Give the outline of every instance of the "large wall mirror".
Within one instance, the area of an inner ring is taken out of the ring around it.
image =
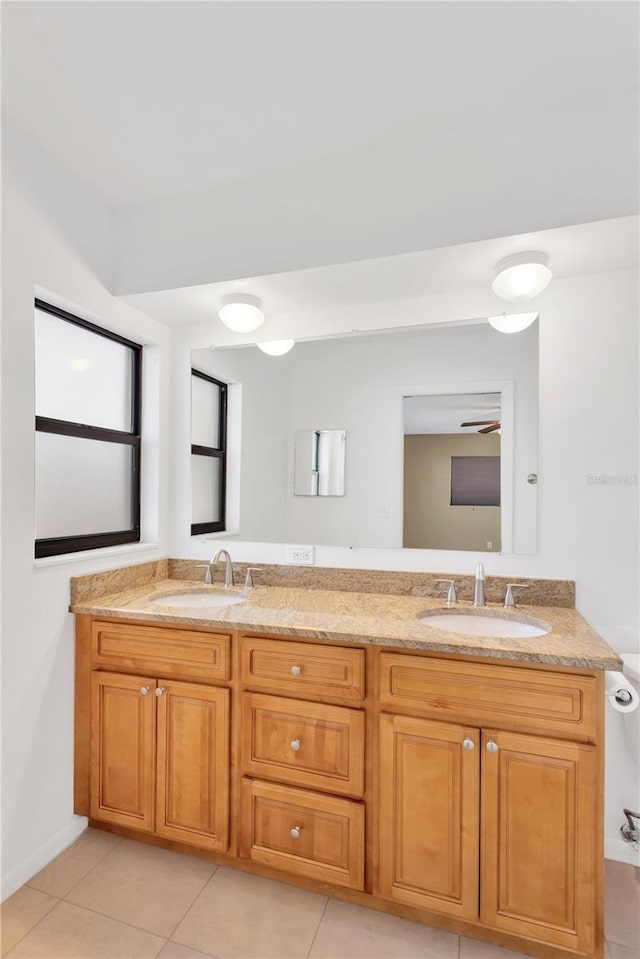
[[[452,549],[530,553],[536,552],[537,490],[529,480],[537,471],[538,372],[538,323],[518,334],[504,336],[485,323],[357,335],[300,342],[285,356],[271,358],[252,346],[192,350],[192,367],[228,385],[227,535],[241,540],[335,546]],[[345,437],[343,494],[336,496],[294,495],[296,435],[304,431],[338,431]]]

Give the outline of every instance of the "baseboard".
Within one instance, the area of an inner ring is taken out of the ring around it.
[[[43,845],[36,850],[9,873],[2,876],[0,901],[4,901],[42,869],[58,855],[74,842],[87,827],[88,821],[86,817],[73,816],[72,820],[69,822]]]
[[[629,863],[640,868],[640,850],[636,849],[633,844],[624,842],[619,836],[605,837],[605,858],[621,862]]]

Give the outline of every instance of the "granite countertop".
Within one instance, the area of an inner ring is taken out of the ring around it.
[[[423,624],[417,617],[422,611],[435,610],[446,612],[442,600],[423,596],[409,596],[272,586],[255,586],[245,593],[242,589],[222,590],[247,599],[241,603],[225,607],[181,608],[152,602],[166,595],[210,590],[220,592],[221,588],[173,579],[164,579],[71,604],[71,612],[109,618],[221,628],[276,635],[338,641],[353,644],[371,644],[562,666],[617,670],[623,668],[620,658],[573,608],[522,605],[516,611],[506,611],[498,604],[488,604],[481,612],[506,619],[535,622],[551,628],[548,634],[533,638],[498,638],[455,634]],[[455,608],[461,612],[473,609],[470,603],[462,602]]]

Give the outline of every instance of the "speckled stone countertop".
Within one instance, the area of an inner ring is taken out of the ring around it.
[[[241,589],[226,590],[172,579],[157,580],[97,597],[92,596],[72,603],[71,611],[75,613],[148,622],[177,624],[334,641],[353,644],[370,644],[526,662],[599,669],[621,669],[622,663],[618,656],[573,608],[534,606],[522,606],[510,613],[497,604],[489,604],[478,612],[502,618],[523,621],[550,627],[548,634],[533,638],[498,638],[455,634],[426,625],[417,618],[422,611],[435,610],[455,614],[455,610],[446,610],[441,599],[422,596],[408,596],[272,586],[256,586],[246,592]],[[242,597],[243,602],[232,606],[185,608],[157,603],[164,596],[187,593],[201,593],[207,590]],[[471,603],[462,602],[455,608],[460,612],[472,610]]]

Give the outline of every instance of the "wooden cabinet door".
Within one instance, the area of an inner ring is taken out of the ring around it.
[[[162,836],[205,848],[224,850],[228,847],[229,817],[229,689],[160,680],[157,692],[157,773],[156,832]]]
[[[478,918],[479,770],[480,735],[477,729],[437,721],[383,714],[381,721],[380,805],[380,894],[397,901],[464,918]]]
[[[154,824],[155,714],[155,679],[94,671],[92,675],[91,737],[91,786],[90,817],[134,828],[151,831]]]
[[[481,908],[481,922],[502,930],[589,954],[593,952],[597,906],[597,865],[603,851],[596,848],[596,821],[599,805],[595,747],[527,735],[487,730],[483,732],[483,766]]]

